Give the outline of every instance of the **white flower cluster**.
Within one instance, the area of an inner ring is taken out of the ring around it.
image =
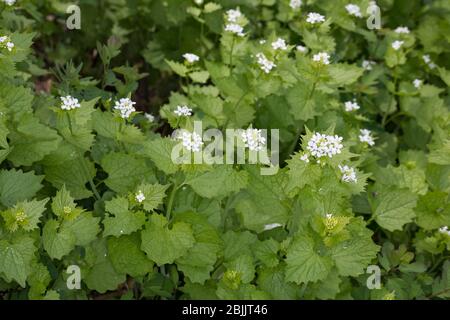
[[[0,48],[5,48],[9,51],[11,52],[15,45],[14,44],[9,37],[5,36],[0,36]]]
[[[302,4],[302,0],[290,0],[289,6],[293,9],[296,10],[294,9],[298,9],[300,8]]]
[[[314,55],[313,57],[313,61],[322,63],[323,64],[327,65],[331,62],[329,61],[330,57],[329,54],[325,52],[321,52],[319,53]]]
[[[357,183],[357,177],[354,168],[350,167],[346,165],[342,166],[340,165],[338,166],[342,174],[342,181],[347,182]]]
[[[242,37],[246,35],[243,32],[243,27],[237,24],[233,23],[230,23],[225,26],[225,31],[230,32],[236,34],[236,35]]]
[[[450,231],[448,226],[444,226],[440,228],[439,227],[439,232],[443,234],[445,234],[449,236],[450,236]]]
[[[63,110],[70,110],[78,108],[80,108],[79,100],[69,95],[68,96],[62,97],[60,97],[61,101],[62,101],[61,108]]]
[[[283,50],[283,51],[288,49],[287,45],[285,40],[281,38],[278,38],[277,40],[271,43],[271,45],[274,50],[278,50],[279,49]]]
[[[188,63],[192,63],[191,64],[196,62],[199,61],[200,58],[196,55],[191,53],[185,53],[184,55],[183,53],[183,57]]]
[[[142,191],[140,189],[137,194],[135,196],[135,200],[140,203],[142,203],[146,198]]]
[[[371,134],[371,131],[367,129],[360,129],[360,133],[359,138],[360,142],[364,142],[371,146],[372,146],[375,144],[374,139]]]
[[[356,101],[355,100],[353,101],[346,101],[344,104],[346,113],[347,112],[349,112],[360,109],[360,107]]]
[[[342,142],[343,138],[336,135],[333,136],[319,133],[316,132],[308,142],[307,147],[308,150],[314,157],[319,158],[327,156],[331,158],[335,155],[341,153],[343,147]]]
[[[136,109],[134,107],[135,102],[134,102],[128,98],[121,98],[120,100],[115,102],[115,104],[114,109],[118,110],[120,113],[121,117],[125,119],[129,118],[132,113],[136,111]]]
[[[354,4],[347,4],[345,7],[345,8],[349,14],[358,17],[362,17],[361,11],[359,6]]]
[[[3,1],[6,5],[13,6],[11,5],[15,4],[16,0],[3,0]]]
[[[395,33],[402,34],[409,34],[410,32],[409,28],[408,27],[401,26],[397,27],[394,31]]]
[[[363,60],[362,64],[362,68],[364,68],[364,69],[369,71],[372,70],[372,66],[377,64],[373,61],[369,60]]]
[[[200,135],[194,132],[192,133],[188,132],[184,129],[181,134],[177,137],[178,140],[182,140],[182,143],[185,148],[189,151],[199,152],[201,149],[201,147],[204,143]]]
[[[419,89],[423,84],[423,80],[419,79],[415,79],[414,81],[413,79],[413,84],[415,88]]]
[[[265,55],[262,53],[258,53],[257,55],[256,53],[257,62],[260,66],[263,71],[268,74],[276,65],[275,63],[267,59]]]
[[[429,67],[431,69],[432,69],[436,68],[436,64],[433,62],[432,61],[429,55],[423,55],[422,57],[424,61]]]
[[[318,13],[313,12],[309,12],[306,21],[311,24],[315,24],[318,23],[323,22],[325,21],[325,17],[322,15]]]
[[[183,116],[187,117],[192,115],[192,109],[185,105],[181,106],[177,106],[177,109],[173,112],[178,116]]]
[[[242,16],[242,14],[238,8],[236,9],[231,9],[226,12],[227,17],[227,21],[230,22],[236,23],[238,19]]]
[[[391,45],[393,49],[397,51],[398,50],[399,50],[404,43],[404,41],[396,40],[391,44]]]
[[[306,53],[308,49],[306,47],[301,45],[297,45],[296,47],[297,51],[304,53]]]
[[[243,32],[243,28],[242,26],[238,24],[238,20],[242,15],[242,14],[239,9],[231,9],[226,12],[226,17],[227,23],[225,26],[225,31],[233,33],[241,37],[246,36]]]
[[[245,147],[247,147],[252,151],[260,151],[266,143],[266,139],[262,136],[261,131],[262,130],[258,129],[248,128],[249,129],[243,131],[241,134],[241,138],[244,143],[245,143]]]

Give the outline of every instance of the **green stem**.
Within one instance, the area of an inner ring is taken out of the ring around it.
[[[84,156],[80,153],[81,161],[83,169],[85,172],[87,178],[88,176],[89,181],[88,181],[91,188],[93,192],[96,199],[100,201],[101,197],[91,177],[90,176],[89,171],[86,165]]]
[[[177,191],[179,187],[176,181],[176,179],[173,183],[173,187],[169,196],[169,200],[168,202],[166,216],[167,220],[170,220],[172,210],[173,206],[174,199],[176,192]]]
[[[230,60],[229,64],[230,68],[232,67],[233,57],[233,53],[235,41],[235,37],[233,36],[231,47],[230,56]]]

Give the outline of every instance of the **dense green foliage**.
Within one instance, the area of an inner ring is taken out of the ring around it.
[[[0,9],[0,54],[0,299],[86,299],[90,298],[155,299],[422,299],[450,297],[450,160],[450,1],[380,0],[382,29],[369,29],[366,24],[368,0],[304,0],[298,9],[291,0],[78,0],[81,11],[81,30],[66,28],[68,2],[56,0],[18,0],[9,6],[2,0]],[[273,175],[260,175],[260,164],[178,165],[171,160],[171,150],[177,142],[169,136],[175,128],[193,130],[193,121],[202,121],[203,128],[279,129],[280,169]],[[370,264],[381,268],[381,288],[369,289],[366,284]],[[81,269],[81,289],[67,288],[68,267],[74,265]],[[317,146],[335,138],[338,151],[321,157],[311,146],[317,137]],[[137,110],[125,116],[114,107],[121,98],[131,98]],[[70,96],[79,100],[79,106],[67,108],[60,98]],[[175,111],[184,104],[192,109],[192,116],[179,116]],[[309,23],[311,11],[324,15],[324,21]],[[345,9],[349,2],[359,6],[362,17]],[[182,57],[189,52],[200,58],[192,63]],[[230,13],[226,10],[239,8],[241,15]]]

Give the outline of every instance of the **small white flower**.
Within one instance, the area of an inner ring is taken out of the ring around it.
[[[188,63],[193,63],[199,61],[200,58],[196,55],[191,53],[186,53],[184,54],[183,55],[183,56]]]
[[[242,37],[246,35],[243,32],[243,27],[239,25],[234,23],[230,23],[225,26],[225,31],[230,32],[236,34],[236,35]]]
[[[73,96],[67,95],[69,96],[61,97],[60,98],[62,102],[61,106],[60,106],[62,110],[70,110],[78,108],[80,108],[80,105],[78,99],[71,97]]]
[[[418,89],[422,86],[423,82],[423,80],[417,79],[416,78],[413,82],[414,87]]]
[[[336,135],[332,136],[315,132],[311,138],[308,142],[306,147],[311,154],[312,155],[317,158],[326,157],[332,158],[335,155],[341,153],[343,147],[342,142],[343,138]]]
[[[120,100],[115,102],[115,104],[114,109],[119,111],[120,112],[120,116],[125,119],[128,119],[132,113],[136,111],[137,110],[133,107],[136,103],[131,100],[128,98],[121,98]]]
[[[393,49],[397,51],[398,50],[399,50],[404,43],[404,41],[395,40],[391,45]]]
[[[282,50],[287,50],[288,48],[286,43],[284,39],[280,38],[277,39],[277,40],[271,43],[272,48],[275,50],[281,49]]]
[[[303,154],[300,158],[301,160],[307,163],[308,163],[310,162],[308,156],[308,154],[304,153],[306,154]]]
[[[439,227],[439,232],[443,234],[449,235],[450,237],[450,231],[448,227],[449,226],[444,226],[440,228]]]
[[[322,15],[318,13],[313,12],[309,12],[306,21],[309,23],[314,24],[318,23],[323,22],[325,21],[325,17]]]
[[[321,52],[319,53],[314,55],[313,57],[313,61],[322,63],[323,64],[327,65],[331,62],[329,61],[330,57],[329,54],[325,52]]]
[[[188,132],[184,129],[181,134],[176,138],[183,141],[182,142],[182,143],[185,148],[189,151],[199,152],[201,150],[201,146],[204,144],[202,140],[201,136],[194,132],[192,133]]]
[[[345,182],[348,182],[357,183],[357,179],[355,169],[346,165],[342,166],[340,165],[338,166],[342,174],[342,176],[341,180]]]
[[[297,51],[304,53],[306,53],[308,49],[306,47],[301,45],[297,45],[296,47]]]
[[[394,30],[395,33],[402,34],[409,34],[410,32],[409,28],[407,27],[400,26],[398,27]]]
[[[236,23],[238,19],[242,16],[242,14],[239,9],[231,9],[226,12],[227,20],[229,22]]]
[[[16,0],[3,0],[3,1],[6,5],[13,6],[11,5],[15,4]]]
[[[7,50],[11,52],[15,45],[14,44],[8,36],[0,36],[0,48],[6,48]]]
[[[188,107],[185,105],[181,106],[177,106],[177,109],[173,112],[178,116],[183,116],[187,117],[192,115],[192,109]]]
[[[273,224],[268,224],[264,226],[264,231],[271,230],[278,227],[281,227],[282,225],[278,223],[271,223]]]
[[[202,0],[194,0],[194,2],[198,5],[202,5],[204,1]]]
[[[262,150],[266,143],[266,139],[262,136],[261,131],[262,130],[258,129],[248,128],[248,129],[243,131],[241,134],[241,138],[244,143],[245,143],[245,147],[247,147],[252,151],[258,151]]]
[[[359,138],[360,142],[362,142],[366,143],[371,146],[372,146],[375,144],[374,139],[371,135],[371,131],[367,129],[361,129],[360,132]]]
[[[431,69],[432,69],[436,68],[437,65],[433,62],[432,61],[429,55],[423,55],[422,57],[424,61],[430,68]]]
[[[360,107],[356,101],[355,100],[353,101],[346,101],[344,104],[346,113],[347,112],[349,112],[360,109]]]
[[[155,118],[152,114],[146,113],[144,115],[146,119],[150,122],[152,122],[156,119]]]
[[[377,64],[373,61],[369,60],[363,60],[362,65],[362,66],[364,69],[369,71],[372,70],[372,66]]]
[[[290,0],[289,6],[293,9],[296,10],[294,9],[298,9],[300,8],[302,4],[302,0]]]
[[[264,43],[265,45],[266,41],[265,39],[261,39],[260,41],[259,39],[259,44],[263,45]]]
[[[264,72],[268,74],[276,65],[275,63],[267,59],[265,55],[262,53],[258,53],[257,55],[256,53],[257,62],[260,66],[260,67]]]
[[[361,11],[359,6],[354,4],[347,4],[345,7],[345,8],[349,14],[358,17],[362,17]]]
[[[15,46],[14,43],[10,42],[7,42],[6,46],[9,51],[13,51],[12,50],[14,47]]]
[[[135,197],[135,200],[140,203],[141,203],[146,199],[145,196],[141,190],[139,190]]]

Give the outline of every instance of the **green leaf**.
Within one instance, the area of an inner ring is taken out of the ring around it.
[[[190,185],[194,190],[197,193],[203,197],[209,198],[218,197],[224,197],[233,192],[236,192],[243,188],[247,185],[248,177],[247,173],[244,171],[237,171],[233,169],[231,165],[219,165],[208,171],[204,172],[198,172],[188,173],[186,176],[186,184]]]
[[[141,249],[144,250],[151,260],[155,261],[159,265],[173,263],[178,258],[184,255],[194,245],[195,241],[191,227],[189,224],[182,222],[175,222],[171,228],[169,228],[167,219],[163,216],[158,214],[152,214],[149,221],[146,225],[146,229],[141,232],[142,240]]]
[[[380,226],[390,231],[401,230],[404,224],[411,222],[415,215],[413,209],[416,204],[417,196],[406,189],[394,189],[386,189],[376,196],[373,202],[372,207],[373,216],[374,218]]]
[[[319,280],[324,280],[328,275],[332,266],[332,262],[330,257],[321,255],[316,247],[312,238],[306,235],[301,235],[288,247],[286,258],[286,280],[300,284],[302,283],[315,282]]]
[[[143,276],[151,272],[153,268],[153,264],[140,249],[140,239],[138,234],[136,233],[130,235],[122,236],[118,238],[113,237],[108,239],[108,250],[111,262],[115,270],[119,273],[128,274],[134,277]]]
[[[357,81],[359,77],[361,77],[365,69],[353,65],[347,64],[331,64],[328,69],[329,74],[332,78],[331,83],[338,86],[342,86],[349,85]]]
[[[142,184],[137,187],[137,192],[142,192],[146,198],[142,202],[145,211],[152,211],[158,207],[159,205],[163,203],[163,200],[166,196],[165,191],[168,189],[169,185],[151,184]]]
[[[258,168],[248,166],[246,171],[249,175],[248,187],[244,190],[236,205],[236,210],[240,213],[243,225],[247,228],[254,231],[261,232],[265,230],[266,226],[275,223],[283,225],[287,222],[288,210],[284,203],[287,198],[285,191],[285,187],[287,179],[285,173],[280,171],[275,175],[261,175]]]
[[[6,281],[16,280],[24,289],[26,284],[25,282],[31,271],[31,264],[36,248],[34,244],[34,240],[28,237],[16,237],[12,242],[5,240],[0,240],[0,273],[3,273]]]
[[[18,119],[15,127],[10,129],[12,130],[8,136],[10,140],[10,145],[13,147],[7,158],[17,166],[23,165],[28,166],[33,164],[34,162],[42,160],[45,156],[56,150],[61,140],[61,139],[55,131],[40,123],[38,119],[31,114],[26,114]]]
[[[203,283],[210,278],[210,272],[214,270],[214,265],[222,248],[222,242],[217,231],[213,226],[209,224],[205,217],[197,213],[190,212],[186,212],[181,214],[177,214],[175,221],[185,222],[191,224],[195,240],[194,246],[188,250],[186,254],[176,260],[178,268],[194,283]]]
[[[106,240],[102,239],[94,242],[88,247],[86,249],[86,261],[89,266],[82,268],[83,281],[84,281],[89,289],[94,290],[100,293],[103,293],[109,290],[116,290],[119,284],[125,282],[126,278],[126,274],[117,272],[110,260]]]
[[[171,154],[172,150],[177,143],[169,138],[163,138],[159,137],[144,144],[144,149],[140,154],[151,159],[158,169],[162,171],[167,174],[173,174],[178,170],[178,166],[174,163],[171,158]]]
[[[18,203],[12,208],[8,210],[1,213],[5,221],[6,228],[12,231],[16,231],[20,225],[24,230],[29,231],[38,228],[38,224],[43,212],[46,210],[45,206],[49,199],[48,198],[40,201],[35,200],[29,201],[25,201]]]
[[[105,210],[113,215],[111,216],[106,216],[103,221],[104,229],[103,236],[113,235],[117,237],[123,235],[130,234],[138,230],[142,227],[145,222],[145,213],[141,211],[133,212],[129,210],[129,204],[127,199],[122,197],[118,197],[106,202],[105,205]]]
[[[74,249],[76,242],[76,238],[74,233],[68,228],[60,229],[60,225],[57,221],[52,219],[47,221],[43,229],[43,233],[42,238],[44,248],[51,258],[59,260],[64,256],[70,253]]]
[[[0,170],[0,200],[3,205],[8,207],[13,205],[19,201],[28,200],[34,197],[37,192],[42,188],[42,184],[43,176],[36,176],[33,171],[25,173],[21,170],[10,169],[12,170]]]
[[[444,192],[434,191],[419,197],[417,204],[417,206],[414,210],[417,216],[417,224],[424,229],[429,230],[437,229],[443,226],[450,225],[450,204],[447,199],[448,199],[448,194]]]
[[[108,177],[105,181],[106,186],[119,193],[126,193],[136,188],[139,183],[146,182],[153,182],[155,179],[153,169],[147,164],[145,160],[129,154],[119,153],[110,153],[103,157],[101,164],[104,170],[108,173]]]
[[[65,187],[63,184],[63,188],[57,192],[56,196],[52,199],[52,203],[51,205],[53,213],[59,217],[66,219],[73,219],[77,217],[84,210],[82,209],[76,208],[76,204],[71,196],[69,191]]]
[[[76,240],[75,244],[80,246],[84,246],[88,244],[95,239],[97,235],[100,231],[100,225],[99,227],[100,218],[92,216],[92,213],[88,212],[81,212],[76,218],[68,220],[64,220],[61,226],[61,230],[69,230],[75,236]]]
[[[184,78],[189,70],[185,65],[174,61],[166,60],[165,62],[167,63],[174,72]]]
[[[62,146],[55,152],[44,159],[45,179],[50,182],[57,188],[60,189],[65,185],[67,189],[75,199],[82,199],[92,196],[92,192],[86,188],[86,184],[95,177],[96,171],[93,163],[79,154],[72,146],[66,144]]]

